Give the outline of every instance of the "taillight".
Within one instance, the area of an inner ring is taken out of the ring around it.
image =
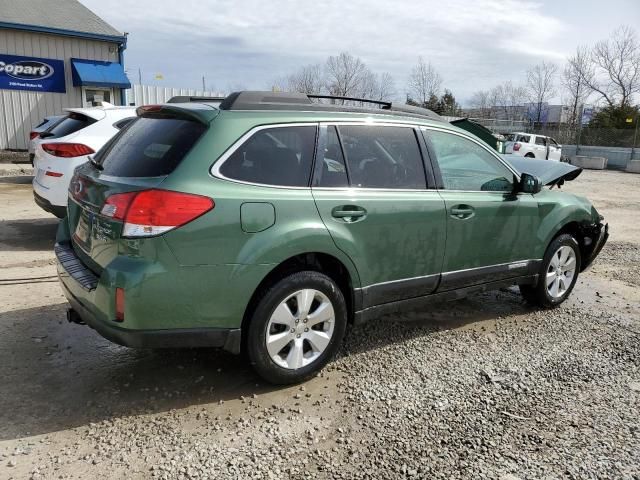
[[[152,189],[135,192],[131,192],[111,195],[106,201],[101,210],[101,214],[124,222],[123,237],[141,237],[158,235],[188,223],[214,208],[215,204],[212,198],[203,196],[164,190]]]
[[[123,288],[116,288],[115,295],[115,299],[116,321],[122,322],[124,319],[125,297]]]
[[[519,151],[520,147],[521,147],[520,143],[515,143],[513,146],[513,150],[515,151]]]
[[[39,132],[33,131],[31,131],[29,135],[30,135],[30,139],[32,140],[38,137],[39,136]]]
[[[83,144],[73,143],[43,143],[41,146],[44,151],[53,156],[67,158],[88,155],[95,153],[93,149]]]

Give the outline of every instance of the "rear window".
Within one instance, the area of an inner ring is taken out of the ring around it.
[[[147,177],[166,176],[174,170],[204,132],[207,126],[196,122],[184,119],[170,118],[152,118],[142,117],[137,119],[124,128],[96,155],[95,162],[102,165],[104,174],[122,177]]]
[[[83,114],[75,113],[71,113],[59,123],[48,130],[48,133],[55,137],[62,137],[76,132],[96,122],[96,120]]]

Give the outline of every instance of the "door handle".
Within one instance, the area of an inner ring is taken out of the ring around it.
[[[474,208],[468,205],[457,205],[451,208],[451,217],[458,219],[467,219],[473,217],[475,214]]]
[[[331,210],[331,214],[334,218],[343,220],[346,222],[353,222],[362,219],[366,216],[367,212],[364,208],[358,206],[346,205],[335,207]]]

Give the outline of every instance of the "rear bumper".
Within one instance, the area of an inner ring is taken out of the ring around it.
[[[54,215],[59,218],[64,218],[67,213],[66,207],[62,206],[54,205],[48,200],[44,198],[34,191],[34,202],[44,210]]]
[[[68,318],[76,323],[84,323],[92,328],[105,338],[115,343],[132,348],[183,348],[206,347],[222,348],[232,353],[240,353],[241,330],[237,328],[188,328],[154,329],[132,329],[126,328],[105,316],[103,312],[96,311],[95,303],[91,301],[97,293],[104,296],[105,292],[96,292],[102,287],[96,283],[92,287],[91,282],[82,281],[82,272],[77,272],[81,264],[80,260],[75,261],[70,257],[74,255],[72,247],[56,244],[56,253],[59,279],[62,289],[73,311]]]
[[[590,251],[590,252],[583,260],[581,268],[581,272],[589,267],[601,251],[607,241],[609,236],[608,229],[608,224],[597,223],[599,224],[590,226],[593,240],[593,246]]]

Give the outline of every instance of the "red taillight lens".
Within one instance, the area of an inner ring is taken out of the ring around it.
[[[116,194],[108,197],[101,211],[103,215],[116,219],[124,221],[123,236],[128,237],[151,236],[160,234],[183,225],[193,220],[214,208],[215,204],[211,198],[203,196],[163,190],[152,189],[135,192]]]
[[[45,173],[46,176],[57,177],[55,178],[62,177],[63,175],[63,174],[59,172],[56,172],[48,170]]]
[[[38,137],[39,136],[39,132],[31,131],[30,134],[30,139],[32,140]]]
[[[515,143],[513,146],[513,150],[515,151],[519,151],[520,147],[521,147],[520,143]]]
[[[125,297],[123,288],[116,288],[115,295],[116,319],[116,321],[122,322],[124,319]]]
[[[94,150],[84,144],[70,143],[45,143],[41,145],[43,150],[51,155],[58,157],[63,157],[67,158],[93,154]]]

